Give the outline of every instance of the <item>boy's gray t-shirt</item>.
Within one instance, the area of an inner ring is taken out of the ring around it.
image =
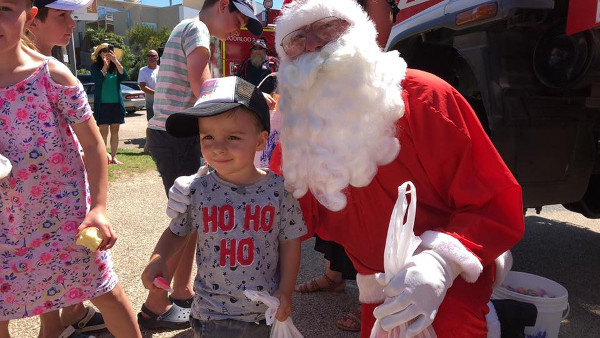
[[[233,319],[248,322],[261,321],[267,308],[263,303],[250,301],[243,294],[244,290],[266,291],[271,294],[278,289],[280,278],[278,266],[279,248],[279,241],[297,238],[307,233],[298,201],[284,189],[283,179],[269,171],[267,175],[257,183],[247,186],[237,186],[221,180],[214,172],[194,180],[190,187],[191,201],[188,212],[171,221],[170,230],[178,236],[185,236],[198,228],[196,259],[198,269],[194,284],[195,297],[192,307],[192,317],[201,320]]]

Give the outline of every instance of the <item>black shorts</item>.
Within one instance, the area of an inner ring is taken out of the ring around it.
[[[98,125],[123,124],[125,123],[125,111],[122,107],[120,103],[103,103],[99,105],[98,112],[94,111],[94,116]]]
[[[180,176],[187,176],[197,172],[201,164],[201,155],[199,135],[185,138],[178,138],[171,135],[165,131],[150,129],[148,134],[149,150],[163,181],[164,188],[167,195],[176,178]]]

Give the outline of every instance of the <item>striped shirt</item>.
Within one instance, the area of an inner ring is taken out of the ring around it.
[[[177,25],[173,30],[166,44],[161,58],[161,62],[157,78],[154,99],[154,108],[155,116],[149,121],[148,128],[165,131],[165,123],[167,118],[172,114],[180,112],[190,107],[195,103],[196,99],[191,88],[191,85],[188,79],[187,56],[191,54],[196,48],[205,48],[210,51],[210,34],[206,25],[197,18],[184,20]],[[203,72],[202,68],[194,71]]]

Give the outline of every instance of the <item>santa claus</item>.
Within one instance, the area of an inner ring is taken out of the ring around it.
[[[422,331],[432,323],[438,336],[482,337],[487,335],[486,315],[496,272],[494,260],[510,248],[522,237],[524,229],[521,189],[486,135],[475,114],[463,97],[448,84],[431,74],[409,69],[396,52],[383,53],[377,44],[375,27],[361,7],[352,0],[299,0],[284,7],[276,27],[276,44],[281,63],[278,75],[282,117],[281,138],[282,156],[272,158],[272,168],[279,169],[279,159],[288,190],[301,199],[306,220],[321,238],[342,243],[359,273],[357,280],[363,305],[362,333],[367,337],[374,321],[371,311],[389,297],[374,313],[385,330],[409,321],[409,336]],[[396,199],[397,187],[406,181],[413,181],[419,194],[414,230],[423,239],[419,252],[410,259],[405,269],[387,285],[379,285],[375,274],[383,271],[383,254],[390,215]]]
[[[322,238],[342,244],[359,273],[357,278],[362,306],[362,337],[368,337],[376,317],[380,319],[382,328],[387,330],[404,323],[409,323],[408,336],[416,335],[432,325],[438,337],[485,337],[488,331],[486,316],[493,285],[497,278],[494,260],[514,245],[523,236],[524,226],[521,189],[490,141],[472,109],[462,96],[447,83],[431,74],[407,68],[397,52],[382,52],[377,44],[375,27],[361,7],[352,0],[297,0],[284,7],[276,25],[276,47],[281,61],[278,76],[282,122],[280,151],[276,150],[271,161],[272,170],[283,172],[287,189],[300,199],[307,225]],[[410,258],[403,271],[386,284],[376,274],[384,271],[383,256],[387,231],[398,188],[404,181],[413,181],[419,196],[414,229],[422,242],[416,254]]]

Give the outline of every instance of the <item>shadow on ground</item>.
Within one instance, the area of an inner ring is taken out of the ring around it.
[[[569,291],[568,299],[570,307],[570,314],[562,323],[560,331],[560,337],[597,337],[600,330],[600,285],[598,281],[600,276],[600,234],[565,222],[560,222],[537,216],[527,216],[526,221],[525,236],[512,250],[514,258],[513,270],[530,273],[548,278],[564,286]],[[589,281],[587,285],[581,281]]]

